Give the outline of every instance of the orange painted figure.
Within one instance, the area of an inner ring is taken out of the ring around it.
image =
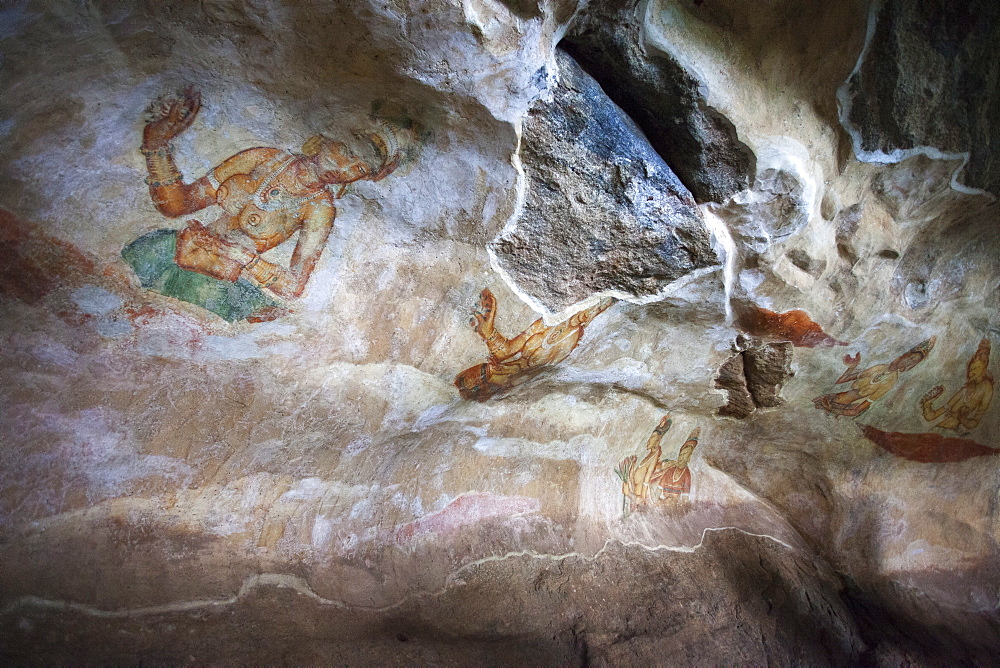
[[[929,422],[941,419],[934,427],[964,433],[968,433],[978,425],[991,403],[994,390],[994,379],[988,370],[991,346],[988,340],[984,338],[980,342],[976,352],[967,364],[967,380],[964,386],[953,395],[945,405],[935,409],[933,403],[944,391],[944,387],[939,385],[930,390],[921,400],[922,416]]]
[[[624,458],[616,472],[622,480],[622,493],[624,497],[625,511],[643,508],[658,501],[678,499],[682,494],[689,494],[691,487],[691,473],[688,465],[699,440],[700,428],[695,428],[681,447],[676,460],[661,460],[662,453],[661,442],[662,438],[671,427],[673,421],[665,414],[646,442],[646,454],[640,462],[635,455]]]
[[[484,289],[470,323],[473,328],[486,344],[489,354],[487,362],[470,368],[457,375],[454,382],[463,398],[480,401],[484,401],[498,392],[511,387],[533,370],[555,365],[564,360],[577,346],[586,326],[614,302],[608,297],[597,304],[574,315],[562,323],[551,327],[545,325],[542,319],[537,320],[525,330],[513,338],[507,338],[495,330],[494,323],[497,306],[496,299],[489,289]]]
[[[691,487],[691,472],[688,465],[699,440],[700,434],[700,428],[695,428],[681,447],[676,460],[660,462],[651,480],[651,485],[659,491],[659,499],[677,499],[683,494],[689,494]]]
[[[288,312],[274,297],[293,300],[301,295],[321,255],[333,226],[336,212],[334,204],[348,184],[361,180],[379,181],[394,171],[401,157],[394,131],[382,122],[373,133],[356,133],[352,146],[316,134],[305,142],[300,153],[265,147],[250,148],[228,158],[195,182],[185,183],[173,159],[171,142],[192,124],[200,108],[200,94],[190,88],[180,95],[153,104],[143,133],[142,152],[147,163],[149,193],[158,210],[169,218],[183,217],[218,204],[223,213],[207,225],[191,218],[181,231],[161,230],[143,236],[122,251],[123,258],[132,266],[144,287],[202,306],[228,320],[268,320]],[[299,233],[288,267],[263,259],[261,255]]]
[[[851,382],[851,389],[844,392],[823,395],[813,400],[816,407],[838,416],[856,417],[869,409],[873,403],[889,392],[896,384],[901,373],[908,371],[924,360],[933,348],[937,337],[931,337],[888,364],[877,364],[861,371],[856,371],[861,359],[860,352],[854,356],[845,356],[844,361],[848,368],[835,383]]]

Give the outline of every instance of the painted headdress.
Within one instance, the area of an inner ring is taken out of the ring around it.
[[[934,346],[936,341],[936,336],[933,336],[922,342],[910,350],[906,355],[913,354],[920,355],[920,362],[927,357]]]
[[[979,363],[983,365],[984,369],[988,367],[989,363],[989,358],[991,349],[991,345],[988,339],[984,338],[980,342],[977,350],[967,364],[969,370],[972,368],[974,364]]]
[[[373,146],[380,162],[378,165],[372,165],[374,171],[366,179],[372,181],[378,181],[389,175],[398,167],[403,154],[397,132],[386,122],[375,119],[373,128],[367,131],[354,131],[354,136],[362,141],[367,141]],[[324,143],[333,141],[324,134],[317,134],[308,138],[301,148],[302,154],[311,157],[319,153]]]
[[[381,163],[368,179],[374,182],[383,179],[394,171],[398,167],[403,154],[397,132],[387,123],[380,120],[375,120],[373,129],[367,132],[360,132],[354,133],[360,138],[366,138],[373,144],[381,158]]]
[[[693,451],[697,445],[699,441],[700,435],[700,427],[696,427],[690,434],[687,440],[680,446],[680,451],[683,451],[686,447]]]

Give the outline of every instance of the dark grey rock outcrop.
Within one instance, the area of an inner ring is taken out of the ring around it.
[[[580,15],[561,44],[602,87],[613,100],[640,126],[652,145],[699,202],[713,201],[721,202],[752,183],[755,170],[755,155],[739,138],[732,123],[719,112],[707,105],[699,81],[676,60],[644,43],[637,0],[614,0],[610,2],[593,3]]]
[[[1000,164],[994,157],[1000,149],[1000,55],[996,45],[1000,37],[1000,5],[993,0],[972,0],[955,4],[941,0],[888,0],[874,19],[867,44],[857,68],[839,92],[846,127],[854,134],[855,150],[861,159],[883,162],[898,160],[917,149],[937,158],[936,152],[955,155],[969,153],[968,165],[959,179],[962,184],[1000,195]]]
[[[642,297],[656,294],[672,281],[698,269],[718,264],[695,200],[625,114],[608,99],[598,84],[565,53],[558,53],[559,80],[550,101],[542,100],[535,104],[524,121],[521,152],[526,178],[526,198],[522,216],[491,245],[500,265],[521,290],[553,313],[561,311],[597,293],[610,292]]]

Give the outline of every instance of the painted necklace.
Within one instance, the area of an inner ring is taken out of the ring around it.
[[[278,178],[294,163],[298,160],[299,156],[291,154],[280,163],[261,183],[252,196],[252,202],[255,207],[263,211],[273,211],[297,206],[316,196],[318,192],[286,199],[282,198],[271,200],[271,198],[279,196],[282,192],[280,188],[271,188],[271,184]],[[264,200],[265,191],[268,199]]]

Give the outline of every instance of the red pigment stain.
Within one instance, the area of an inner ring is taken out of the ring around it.
[[[782,313],[778,313],[761,307],[753,306],[743,311],[739,318],[741,327],[751,334],[757,336],[774,336],[790,341],[795,347],[829,347],[848,344],[832,337],[825,333],[819,324],[812,320],[805,311],[797,309]]]
[[[396,540],[402,542],[421,535],[442,533],[489,518],[539,511],[541,505],[539,499],[517,496],[499,496],[487,493],[477,492],[459,496],[441,510],[421,517],[396,529],[394,533]]]
[[[65,284],[77,284],[86,276],[94,274],[95,264],[74,246],[43,233],[38,226],[21,220],[8,210],[0,208],[0,294],[6,294],[30,304],[36,303],[58,287]]]
[[[917,433],[885,432],[869,425],[863,425],[862,429],[866,438],[893,454],[912,461],[931,463],[957,462],[981,456],[996,455],[1000,450],[985,446],[969,439],[945,437],[935,433]]]

